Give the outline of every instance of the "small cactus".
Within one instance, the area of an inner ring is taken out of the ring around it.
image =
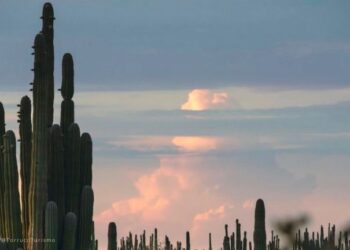
[[[72,212],[68,212],[65,217],[64,229],[63,244],[63,249],[66,250],[76,250],[76,241],[77,223],[77,219],[76,215]]]

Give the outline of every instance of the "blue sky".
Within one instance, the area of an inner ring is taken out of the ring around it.
[[[71,51],[75,58],[82,89],[93,89],[100,88],[112,90],[183,89],[199,87],[246,86],[289,88],[313,88],[346,87],[349,76],[347,66],[350,60],[348,42],[350,38],[350,32],[347,26],[349,19],[347,12],[349,1],[302,0],[293,1],[257,0],[215,1],[208,0],[178,1],[168,1],[152,0],[150,1],[105,1],[101,4],[97,4],[92,1],[63,1],[55,5],[57,21],[56,26],[56,63],[60,65],[60,58],[65,51]],[[29,3],[25,1],[1,1],[0,19],[2,56],[1,71],[2,79],[11,83],[16,87],[22,82],[26,82],[30,75],[27,70],[31,62],[29,42],[33,40],[33,34],[39,30],[40,21],[37,17],[43,1],[36,1]]]
[[[183,240],[185,230],[191,230],[195,247],[206,247],[207,233],[212,232],[217,246],[222,243],[223,225],[228,222],[232,228],[235,218],[239,217],[251,237],[254,201],[261,196],[266,201],[269,223],[277,218],[306,212],[313,216],[313,226],[332,221],[342,226],[347,220],[349,203],[347,197],[350,154],[350,99],[349,74],[350,56],[349,1],[253,0],[218,1],[206,0],[181,1],[150,0],[146,1],[103,1],[98,4],[94,1],[53,1],[55,10],[56,90],[60,85],[60,59],[66,51],[74,55],[76,90],[75,98],[77,119],[82,131],[90,131],[94,142],[94,164],[95,218],[102,249],[105,243],[107,224],[110,220],[117,221],[121,236],[131,230],[139,232],[158,226],[161,232],[167,232],[172,240]],[[0,94],[6,110],[8,128],[16,130],[16,105],[22,95],[30,95],[28,83],[33,79],[31,48],[35,33],[40,30],[41,1],[0,1]],[[60,94],[56,93],[55,122],[59,121]]]

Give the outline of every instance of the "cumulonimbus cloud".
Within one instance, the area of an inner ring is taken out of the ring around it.
[[[115,217],[138,215],[146,220],[151,219],[156,219],[158,217],[163,215],[163,211],[169,207],[176,200],[177,200],[181,193],[187,189],[189,185],[189,177],[187,172],[183,169],[179,169],[163,166],[161,166],[152,172],[141,176],[134,182],[134,186],[138,192],[137,196],[124,200],[117,201],[112,204],[112,208],[106,210],[96,217],[96,221],[108,221]]]
[[[193,89],[188,95],[188,99],[181,107],[182,110],[201,111],[210,109],[219,108],[225,106],[228,102],[229,97],[227,93],[225,92],[215,92],[208,89]]]

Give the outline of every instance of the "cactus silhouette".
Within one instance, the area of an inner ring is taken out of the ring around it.
[[[29,226],[29,206],[28,202],[29,198],[30,178],[31,164],[32,142],[32,134],[31,111],[31,102],[29,96],[25,96],[21,98],[20,106],[20,110],[18,113],[19,123],[20,145],[20,160],[21,166],[20,170],[21,178],[21,191],[22,195],[21,199],[22,205],[22,232],[24,237],[27,237],[27,234]]]
[[[51,201],[47,203],[45,213],[45,238],[46,240],[44,249],[47,250],[57,250],[58,248],[58,209],[56,203],[52,201]]]
[[[265,220],[265,207],[264,203],[262,199],[258,199],[256,203],[255,211],[255,215],[254,234],[254,250],[266,250],[266,239]]]
[[[16,142],[14,133],[10,131],[5,132],[5,116],[3,106],[0,102],[0,145],[1,149],[0,160],[0,238],[13,239],[8,242],[1,242],[0,249],[49,250],[97,250],[98,244],[95,239],[92,219],[94,198],[92,187],[92,138],[87,132],[80,136],[79,124],[74,123],[74,104],[72,100],[74,91],[74,76],[73,59],[70,53],[64,54],[62,62],[62,79],[61,94],[63,98],[60,125],[53,125],[54,110],[53,106],[54,102],[54,11],[51,3],[45,3],[42,12],[42,31],[35,36],[33,48],[34,62],[34,78],[32,84],[32,104],[29,96],[24,96],[20,101],[18,115],[20,142],[20,159],[21,193],[18,188],[19,182],[16,157]],[[17,240],[22,238],[33,239],[28,241]]]
[[[108,230],[108,250],[117,250],[117,228],[115,223],[113,222],[112,221],[109,225]]]

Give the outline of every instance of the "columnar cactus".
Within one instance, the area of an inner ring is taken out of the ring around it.
[[[20,145],[20,161],[21,169],[20,167],[21,181],[21,190],[22,214],[22,228],[23,236],[27,238],[27,234],[29,227],[29,203],[28,205],[29,197],[30,180],[32,149],[32,135],[31,112],[31,102],[28,96],[24,96],[21,100],[19,114],[19,123]]]
[[[69,126],[73,123],[75,118],[74,109],[74,103],[72,100],[74,93],[74,67],[73,58],[71,54],[67,53],[63,55],[62,64],[62,85],[60,90],[62,96],[64,100],[61,104],[61,120],[60,124],[64,135],[67,133]]]
[[[154,249],[156,250],[160,249],[158,247],[158,231],[156,227],[154,230]]]
[[[244,231],[243,244],[243,248],[242,246],[243,250],[247,250],[247,233],[248,232]]]
[[[54,32],[53,23],[55,18],[54,17],[54,11],[52,5],[49,3],[45,3],[43,7],[42,18],[41,16],[42,22],[42,31],[41,31],[45,38],[46,43],[47,63],[46,74],[47,72],[46,88],[48,97],[47,100],[47,104],[48,125],[51,126],[53,122],[54,104],[54,44],[53,46]]]
[[[110,222],[108,228],[108,250],[117,250],[117,228],[115,223],[114,222]]]
[[[179,241],[178,241],[176,246],[176,250],[182,250],[182,243]],[[210,248],[209,250],[211,250]]]
[[[68,250],[76,250],[76,241],[77,223],[77,219],[76,215],[72,212],[68,212],[65,217],[64,229],[63,242],[63,248],[61,249]]]
[[[266,239],[265,220],[265,208],[264,203],[262,199],[258,199],[256,203],[255,212],[255,216],[254,235],[254,250],[266,250]]]
[[[73,59],[70,54],[65,54],[62,61],[62,89],[61,93],[63,98],[60,125],[53,125],[54,83],[54,47],[53,40],[54,34],[53,23],[55,18],[51,3],[45,3],[43,7],[41,32],[36,35],[34,42],[34,79],[32,83],[33,99],[33,113],[31,117],[31,101],[27,96],[23,97],[19,106],[19,121],[21,173],[21,191],[22,211],[20,211],[20,202],[18,186],[18,177],[14,134],[10,131],[4,136],[5,146],[3,140],[5,129],[4,109],[0,102],[0,145],[1,149],[0,160],[0,237],[4,238],[17,239],[24,237],[31,240],[22,247],[26,250],[49,250],[53,249],[62,250],[97,250],[97,242],[93,237],[92,222],[93,205],[92,176],[92,141],[89,133],[84,133],[80,138],[80,130],[78,125],[74,123],[74,103],[72,99],[74,92],[74,76]],[[11,249],[21,249],[21,240],[13,244],[0,244],[0,250],[3,246]],[[49,238],[55,242],[43,241],[44,237]]]
[[[74,123],[69,126],[68,132],[65,136],[67,142],[65,150],[66,151],[65,156],[64,172],[65,184],[65,189],[66,203],[65,201],[66,212],[74,212],[79,218],[79,207],[80,201],[76,198],[80,196],[81,191],[80,188],[80,130],[78,124]]]
[[[89,133],[84,133],[81,135],[80,142],[80,153],[81,157],[80,162],[81,167],[80,172],[81,177],[80,184],[81,185],[80,189],[82,190],[83,187],[87,185],[92,187],[92,141],[91,137]]]
[[[3,137],[5,133],[5,113],[4,108],[2,103],[0,101],[0,148],[3,148]],[[3,157],[2,153],[0,153],[0,204],[4,204],[4,178],[3,174],[4,170]],[[6,236],[5,233],[5,223],[4,206],[0,206],[0,236],[4,238]]]
[[[226,223],[225,228],[225,234],[223,242],[223,250],[230,250],[230,240],[228,234],[228,226]]]
[[[186,233],[186,250],[190,250],[191,249],[190,242],[190,233],[188,230]]]
[[[81,196],[80,211],[80,217],[78,226],[77,237],[77,250],[86,250],[90,247],[91,243],[92,225],[93,219],[92,221],[93,213],[94,196],[92,188],[89,186],[85,186],[83,189]]]
[[[169,239],[168,236],[165,236],[165,245],[164,250],[171,250],[171,244]]]
[[[65,199],[64,176],[64,156],[63,139],[63,135],[61,129],[59,125],[54,125],[50,128],[49,135],[49,146],[48,159],[49,163],[48,176],[48,200],[56,202],[58,213],[58,221],[57,219],[58,227],[58,231],[59,247],[61,247],[62,234],[65,212]]]
[[[214,249],[212,247],[212,236],[210,232],[209,235],[209,250],[210,250]],[[181,246],[180,245],[180,250],[181,250]]]
[[[93,220],[92,222],[92,228],[91,241],[91,245],[89,249],[90,250],[97,250],[97,247],[98,243],[95,237],[95,225]]]
[[[29,199],[30,203],[30,215],[29,238],[42,239],[44,236],[43,228],[44,222],[44,211],[47,201],[47,185],[48,163],[47,159],[48,131],[47,98],[48,98],[46,87],[47,74],[46,72],[47,60],[46,45],[45,38],[42,34],[38,34],[35,39],[34,47],[35,51],[34,70],[33,93],[34,106],[33,113],[33,124],[32,157],[31,175]],[[43,250],[43,245],[41,241],[32,241],[29,248],[31,250]]]
[[[240,224],[238,219],[236,219],[236,250],[242,250],[241,234],[241,224]]]
[[[10,239],[22,239],[22,230],[20,204],[20,200],[18,188],[18,176],[16,154],[16,142],[15,135],[13,131],[10,130],[5,133],[3,140],[4,140],[3,156],[4,154],[4,199],[5,231],[5,236]],[[23,245],[19,242],[16,242],[9,244],[9,250],[15,250]]]
[[[235,234],[233,231],[230,237],[230,243],[231,247],[230,250],[235,250]]]
[[[45,211],[45,244],[44,249],[47,250],[58,250],[58,240],[59,242],[58,235],[58,209],[56,203],[52,201],[51,201],[47,203]]]
[[[146,250],[146,232],[144,229],[141,239],[141,250]]]

